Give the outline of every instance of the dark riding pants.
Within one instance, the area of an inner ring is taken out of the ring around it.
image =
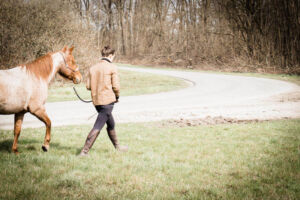
[[[83,153],[87,153],[89,150],[93,145],[101,130],[105,124],[106,122],[107,126],[107,130],[110,131],[114,130],[115,124],[112,114],[114,103],[107,105],[101,105],[95,106],[96,109],[98,113],[98,115],[95,123],[93,129],[92,129],[87,137],[85,144],[82,150]]]
[[[101,131],[106,122],[107,126],[108,131],[109,130],[113,130],[115,126],[114,118],[113,117],[112,112],[114,105],[114,103],[106,105],[99,105],[95,106],[96,110],[97,110],[98,114],[96,121],[93,128],[94,130],[98,130]]]

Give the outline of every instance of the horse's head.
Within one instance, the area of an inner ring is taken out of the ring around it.
[[[74,47],[72,47],[68,49],[68,47],[65,47],[59,52],[62,56],[64,61],[60,68],[59,69],[59,74],[66,78],[70,79],[71,80],[76,84],[80,83],[82,79],[82,76],[79,70],[79,67],[76,65],[74,57],[72,54],[72,52],[74,49]]]

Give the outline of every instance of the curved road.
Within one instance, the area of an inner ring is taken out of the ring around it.
[[[145,95],[122,97],[120,99],[120,103],[116,104],[113,113],[117,122],[136,122],[157,121],[167,119],[194,119],[210,117],[215,117],[232,118],[242,120],[260,120],[290,118],[300,118],[300,87],[291,83],[277,80],[251,77],[227,75],[198,72],[192,72],[169,70],[138,68],[120,67],[120,69],[178,77],[190,82],[191,86],[185,89],[169,92]],[[93,124],[96,117],[96,112],[92,105],[76,101],[47,103],[46,108],[53,126],[67,125],[76,124]],[[13,129],[13,115],[0,115],[0,129]],[[31,115],[26,113],[25,117],[23,127],[38,127],[45,125]]]

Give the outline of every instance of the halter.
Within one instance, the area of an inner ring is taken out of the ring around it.
[[[64,55],[60,52],[59,53],[63,58],[66,69],[67,68],[73,72],[75,72],[79,71],[79,67],[78,66],[75,70],[70,67],[68,67],[70,66],[66,63]]]

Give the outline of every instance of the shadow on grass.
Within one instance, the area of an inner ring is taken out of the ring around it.
[[[79,155],[81,152],[82,148],[77,148],[76,153],[75,155]]]
[[[40,147],[42,147],[43,141],[36,140],[32,139],[23,139],[18,142],[18,150],[23,151],[21,150],[25,148],[27,150],[32,151],[40,150],[42,148],[37,148],[36,145],[40,143]],[[80,152],[82,150],[77,147],[67,146],[62,145],[59,143],[50,143],[50,148],[54,148],[58,150],[74,151],[75,148],[76,154],[77,156]],[[0,152],[9,152],[10,154],[12,147],[13,143],[13,139],[5,139],[7,140],[0,141]],[[25,147],[24,146],[25,144]]]
[[[0,141],[0,152],[11,152],[12,144],[13,144],[13,140],[3,140],[5,141]]]
[[[0,141],[0,152],[11,152],[11,150],[13,143],[13,139],[6,139],[8,140]],[[23,140],[18,142],[18,147],[19,149],[21,145],[28,144],[34,144],[39,142],[37,140],[27,139],[23,139]],[[37,149],[33,146],[35,145],[30,145],[25,148],[28,150],[30,150],[33,151]]]
[[[62,150],[73,151],[76,149],[76,152],[78,152],[78,147],[68,146],[61,145],[61,143],[50,143],[50,148],[54,148],[58,150]]]

